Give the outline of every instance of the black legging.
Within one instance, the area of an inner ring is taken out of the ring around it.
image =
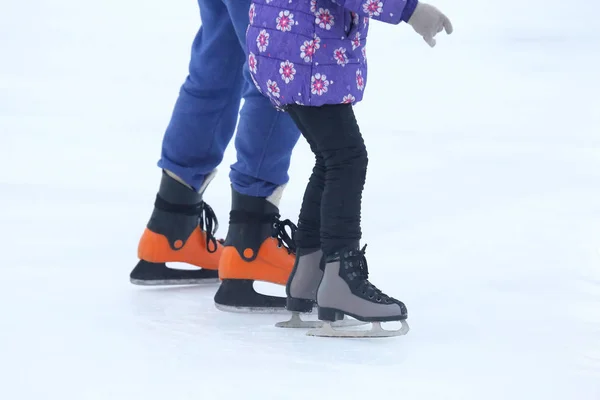
[[[344,249],[358,247],[361,236],[360,222],[362,193],[364,186],[368,161],[366,148],[351,106],[347,104],[314,107],[294,105],[287,106],[288,112],[308,142],[317,160],[305,192],[299,218],[296,238],[297,248],[321,248],[326,255]]]

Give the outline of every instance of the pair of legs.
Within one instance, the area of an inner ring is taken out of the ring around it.
[[[163,140],[161,157],[158,164],[164,171],[152,214],[140,241],[138,249],[139,262],[131,274],[131,281],[137,284],[150,285],[222,282],[214,301],[219,308],[260,310],[284,307],[285,299],[259,295],[251,286],[255,279],[284,285],[294,264],[294,245],[285,229],[296,227],[288,221],[280,221],[278,207],[282,189],[287,182],[291,153],[300,135],[299,130],[287,114],[279,111],[254,87],[246,63],[245,34],[249,21],[250,0],[198,0],[202,24],[193,42],[188,76],[182,86]],[[228,233],[224,242],[216,240],[214,236],[217,223],[215,214],[202,197],[225,153],[237,126],[236,144],[237,161],[231,166],[232,202]],[[182,262],[201,268],[193,270],[179,270],[167,268],[167,262]],[[240,112],[241,99],[245,102]]]
[[[359,249],[361,234],[360,222],[362,194],[365,181],[368,161],[366,148],[351,106],[346,104],[311,107],[292,105],[286,109],[310,145],[316,160],[303,200],[296,236],[297,256],[293,271],[286,287],[288,310],[296,313],[309,311],[316,300],[320,320],[328,322],[323,329],[312,333],[321,336],[379,336],[402,335],[408,331],[406,306],[401,302],[388,296],[368,281],[368,270],[364,250]],[[331,323],[341,320],[346,315],[367,322],[402,321],[403,327],[397,331],[382,331],[378,325],[369,333],[351,332],[341,333],[331,328]],[[297,317],[287,322],[287,327],[302,327],[301,321]]]

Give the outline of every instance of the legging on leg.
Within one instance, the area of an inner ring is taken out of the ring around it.
[[[351,105],[342,104],[316,107],[293,105],[289,107],[289,111],[298,122],[304,135],[314,149],[315,155],[320,156],[325,167],[325,177],[320,206],[320,227],[321,247],[326,255],[345,248],[356,248],[361,238],[361,229],[360,224],[362,193],[364,186],[368,161],[367,151]],[[320,181],[314,169],[312,175],[317,177],[312,185],[317,188]],[[309,202],[306,207],[314,207],[316,202]]]
[[[315,143],[307,134],[307,130],[299,119],[294,109],[290,109],[289,113],[292,119],[307,141],[312,151],[315,155],[316,160],[304,194],[298,221],[298,227],[295,238],[297,248],[317,248],[321,246],[320,236],[321,218],[321,200],[325,184],[325,166],[323,158],[319,153]]]

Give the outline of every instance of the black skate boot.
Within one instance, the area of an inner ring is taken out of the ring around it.
[[[235,312],[285,312],[286,299],[282,297],[264,295],[256,292],[253,286],[254,281],[261,281],[282,285],[286,284],[294,264],[295,256],[295,248],[293,238],[296,226],[288,220],[280,221],[278,205],[283,189],[283,185],[267,198],[254,197],[241,194],[232,189],[232,210],[230,214],[230,224],[219,266],[219,277],[222,282],[214,298],[216,307],[221,310]],[[290,228],[292,234],[287,234],[286,227]]]
[[[345,250],[328,255],[325,259],[324,274],[317,292],[318,313],[319,319],[325,322],[322,328],[307,332],[312,336],[349,337],[386,337],[403,335],[407,333],[409,329],[407,322],[407,309],[402,302],[388,296],[368,281],[368,269],[365,254],[366,245],[362,250],[354,249]],[[331,324],[343,315],[347,315],[355,318],[360,321],[370,322],[373,326],[371,331],[345,331],[333,329]],[[396,331],[382,330],[380,323],[400,320],[402,327]]]
[[[155,202],[154,210],[139,242],[138,249],[139,262],[129,275],[131,283],[139,285],[177,285],[218,283],[218,264],[223,248],[221,243],[215,239],[214,234],[218,226],[217,218],[210,206],[202,200],[203,192],[214,177],[216,171],[207,176],[201,189],[198,193],[163,171],[160,187]],[[166,264],[175,262],[186,263],[199,268],[190,270],[169,268]]]

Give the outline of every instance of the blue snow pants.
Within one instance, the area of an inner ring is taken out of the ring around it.
[[[250,0],[198,0],[201,17],[201,26],[193,42],[188,76],[182,86],[163,140],[161,156],[158,166],[174,173],[195,189],[199,189],[208,173],[214,170],[222,161],[225,150],[231,140],[239,119],[235,144],[237,159],[231,167],[230,178],[233,188],[242,194],[259,197],[268,197],[277,186],[287,183],[291,154],[300,136],[300,132],[287,113],[277,111],[266,97],[256,89],[249,74],[245,46],[245,34],[249,21]],[[240,111],[242,97],[245,101]]]

